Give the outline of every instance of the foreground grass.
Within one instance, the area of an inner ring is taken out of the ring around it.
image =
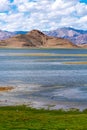
[[[44,110],[42,109],[38,110],[31,108],[29,108],[25,106],[12,106],[10,107],[0,107],[0,130],[87,130],[87,110],[82,111],[84,112],[79,112],[79,110],[73,110],[73,109],[66,112],[62,110]]]

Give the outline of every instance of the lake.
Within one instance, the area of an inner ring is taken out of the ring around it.
[[[0,105],[11,105],[26,104],[35,107],[40,108],[38,107],[46,108],[50,107],[50,109],[54,109],[65,108],[65,109],[72,108],[78,108],[81,110],[87,108],[87,103],[86,105],[87,99],[87,50],[85,49],[5,49],[1,48],[0,51],[0,86],[13,86],[14,88],[13,90],[6,92],[0,92]]]

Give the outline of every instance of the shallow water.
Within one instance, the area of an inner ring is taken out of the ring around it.
[[[86,105],[87,99],[87,50],[85,49],[0,49],[0,85],[3,86],[14,86],[15,89],[8,92],[5,92],[1,93],[0,91],[0,104],[2,105],[23,104],[28,104],[37,107],[44,107],[49,106],[53,108],[62,108],[60,107],[67,108],[74,107],[82,109],[87,108],[87,103]],[[75,64],[78,63],[79,61],[79,64]]]

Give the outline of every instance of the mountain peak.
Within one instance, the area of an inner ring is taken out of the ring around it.
[[[64,27],[62,28],[58,28],[58,29],[46,32],[44,33],[47,34],[49,36],[51,36],[63,38],[68,39],[75,44],[79,44],[86,43],[87,45],[87,40],[86,42],[87,36],[87,31],[75,29],[71,27]],[[80,39],[80,40],[79,41],[79,39]]]
[[[22,31],[10,32],[2,30],[0,30],[0,40],[4,40],[12,37],[16,35],[16,37],[20,37],[19,36],[23,39],[23,37],[28,37],[26,36],[33,38],[34,40],[36,36],[38,40],[41,39],[45,39],[44,42],[44,44],[46,40],[50,37],[52,38],[53,37],[58,38],[62,38],[67,39],[74,43],[75,44],[87,44],[87,30],[80,30],[70,27],[63,27],[61,28],[57,28],[56,30],[52,30],[47,32],[46,31],[42,32],[40,30],[36,29],[32,30],[28,32],[29,31]]]
[[[35,30],[32,30],[28,33],[26,34],[31,35],[43,35],[44,37],[45,34],[39,30],[33,29]]]
[[[26,34],[17,35],[6,40],[1,41],[0,44],[1,46],[14,47],[50,47],[65,48],[75,48],[78,46],[73,45],[73,43],[68,40],[61,38],[57,38],[48,36],[41,32],[42,31],[37,30],[33,30],[28,33]]]

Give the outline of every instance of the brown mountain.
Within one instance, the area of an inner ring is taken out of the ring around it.
[[[5,40],[0,41],[0,46],[3,47],[3,46],[6,47],[51,47],[66,48],[76,48],[77,46],[73,44],[73,43],[68,40],[61,38],[57,38],[49,36],[46,35],[38,30],[31,30],[33,31],[28,32],[30,33],[17,35],[16,36],[9,38]]]

